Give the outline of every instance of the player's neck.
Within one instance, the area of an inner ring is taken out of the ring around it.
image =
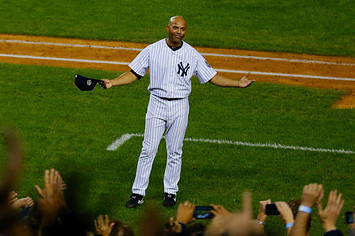
[[[166,39],[167,46],[173,50],[174,51],[175,51],[181,48],[183,44],[183,41],[181,41],[178,43],[174,43],[169,40],[169,38]]]
[[[169,46],[174,47],[180,47],[182,45],[182,41],[181,41],[177,43],[175,43],[169,40],[171,39],[167,38],[166,41]]]

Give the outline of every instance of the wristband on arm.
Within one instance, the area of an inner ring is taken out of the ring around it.
[[[255,220],[255,222],[261,225],[265,225],[265,222],[257,220]]]
[[[303,212],[310,214],[312,213],[312,208],[306,206],[300,205],[298,209],[298,211]]]
[[[285,225],[286,230],[287,229],[293,226],[294,224],[294,222],[290,223],[289,223]]]

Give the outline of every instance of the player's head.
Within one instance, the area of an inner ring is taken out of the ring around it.
[[[184,37],[187,30],[187,27],[186,22],[184,18],[180,16],[175,16],[171,17],[167,26],[165,26],[169,36],[168,39],[168,43],[170,46],[174,46],[177,47],[181,45],[181,42]]]

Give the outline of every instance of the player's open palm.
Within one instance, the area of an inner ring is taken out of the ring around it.
[[[254,80],[249,80],[248,78],[250,74],[250,72],[249,72],[240,80],[239,85],[240,88],[245,88],[249,86],[254,82],[256,81]]]

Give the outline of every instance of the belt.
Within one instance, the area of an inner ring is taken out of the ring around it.
[[[184,98],[169,98],[159,97],[164,100],[171,101],[183,99]]]

